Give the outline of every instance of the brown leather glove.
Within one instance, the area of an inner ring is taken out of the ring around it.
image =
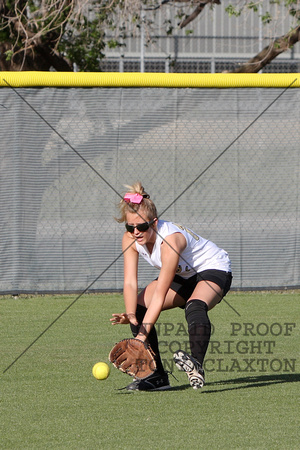
[[[155,356],[150,346],[139,339],[131,338],[127,339],[123,339],[114,346],[110,352],[109,357],[110,362],[119,370],[137,378],[142,379],[152,374],[156,368],[156,363],[154,357]]]

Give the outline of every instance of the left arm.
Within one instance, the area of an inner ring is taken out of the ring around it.
[[[157,321],[164,304],[165,298],[176,273],[180,253],[186,248],[186,238],[180,233],[174,233],[166,238],[161,245],[161,257],[162,265],[153,296],[144,318],[143,323],[137,336],[137,338],[145,341],[151,329]]]

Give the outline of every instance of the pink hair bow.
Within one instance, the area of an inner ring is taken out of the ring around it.
[[[131,202],[131,203],[135,204],[139,204],[141,203],[143,199],[143,195],[136,193],[126,193],[124,197],[123,196],[123,200],[127,203]]]

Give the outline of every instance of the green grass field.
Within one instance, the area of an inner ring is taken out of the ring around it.
[[[77,296],[25,296],[0,298],[1,312],[1,423],[0,448],[5,449],[173,449],[208,448],[217,449],[299,449],[299,341],[300,291],[277,292],[229,293],[225,299],[236,311],[223,302],[209,313],[214,329],[206,359],[206,386],[201,390],[195,391],[189,386],[186,375],[173,368],[177,380],[170,376],[171,390],[163,392],[131,392],[122,390],[132,379],[112,367],[108,380],[98,381],[92,375],[92,366],[99,361],[108,362],[108,353],[113,344],[122,338],[130,336],[129,326],[112,326],[108,320],[113,312],[123,312],[123,297],[118,294],[85,295],[76,302],[38,339],[41,334],[74,300]],[[167,369],[172,369],[172,352],[180,347],[184,349],[188,340],[183,310],[178,309],[161,313],[158,329],[164,361]],[[17,360],[36,338],[35,343]]]

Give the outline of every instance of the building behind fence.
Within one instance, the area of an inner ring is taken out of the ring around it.
[[[124,42],[124,46],[106,51],[106,57],[101,63],[101,70],[109,72],[157,72],[206,73],[216,73],[233,70],[253,57],[277,37],[285,35],[293,26],[292,17],[288,15],[287,10],[283,5],[278,5],[274,2],[265,1],[258,13],[248,10],[239,17],[229,16],[225,9],[226,1],[212,9],[206,7],[198,18],[182,30],[174,28],[172,34],[168,35],[165,32],[168,20],[175,24],[180,20],[173,17],[179,9],[165,5],[154,13],[150,11],[144,11],[145,25],[140,28],[133,29],[129,27],[126,31],[128,37]],[[270,64],[264,68],[262,72],[275,73],[300,73],[300,46],[298,42],[294,47],[280,55]],[[269,11],[274,20],[264,26],[259,18]],[[154,20],[151,30],[147,25],[148,20]]]

